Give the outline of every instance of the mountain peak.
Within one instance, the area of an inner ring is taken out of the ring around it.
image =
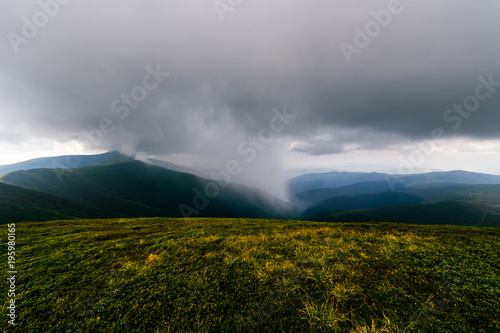
[[[16,171],[43,168],[68,169],[94,165],[108,165],[128,161],[133,161],[133,158],[116,151],[112,151],[104,153],[91,155],[66,155],[50,157],[44,157],[32,159],[25,161],[7,165],[0,166],[0,175]]]

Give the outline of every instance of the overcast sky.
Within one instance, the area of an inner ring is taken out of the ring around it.
[[[500,159],[500,1],[485,0],[480,3],[464,0],[375,1],[225,0],[217,1],[65,0],[25,1],[5,0],[0,3],[0,28],[3,36],[0,48],[0,165],[38,156],[96,152],[115,150],[142,156],[155,156],[181,164],[223,168],[231,160],[238,160],[244,168],[240,181],[273,187],[283,176],[282,168],[322,168],[370,171],[383,170],[460,169],[497,172]]]

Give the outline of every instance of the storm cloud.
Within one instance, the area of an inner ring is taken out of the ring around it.
[[[434,129],[440,128],[450,137],[500,139],[500,40],[499,1],[485,0],[479,4],[464,0],[424,1],[304,1],[293,0],[263,1],[147,1],[59,1],[53,0],[22,2],[10,0],[0,3],[0,27],[4,37],[0,45],[0,142],[19,143],[34,138],[48,138],[61,142],[78,139],[89,148],[149,153],[158,155],[187,154],[221,157],[236,154],[238,145],[249,136],[256,136],[269,125],[275,108],[298,115],[282,131],[274,133],[277,145],[265,153],[279,161],[278,147],[311,155],[334,154],[358,150],[380,149],[397,143],[430,139]],[[458,111],[453,105],[467,102],[474,111]],[[475,108],[473,98],[478,90],[483,97]]]

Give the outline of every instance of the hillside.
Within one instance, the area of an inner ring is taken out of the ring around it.
[[[305,218],[307,219],[320,214],[324,215],[324,214],[341,211],[347,211],[359,209],[369,209],[385,207],[407,205],[420,203],[424,200],[416,195],[406,193],[392,192],[384,192],[386,193],[374,194],[360,194],[348,196],[335,197],[321,201],[313,205],[301,214],[301,218]]]
[[[300,218],[320,221],[343,222],[384,221],[421,224],[447,224],[471,226],[487,226],[496,227],[500,226],[500,185],[454,185],[443,184],[430,188],[402,188],[397,191],[367,194],[359,194],[347,196],[336,196],[306,205]],[[317,190],[320,194],[324,194],[326,190]]]
[[[500,266],[500,229],[441,226],[423,226],[385,223],[337,224],[282,220],[226,219],[180,219],[148,218],[142,219],[89,220],[17,223],[17,285],[20,291],[16,296],[17,312],[16,329],[21,332],[318,332],[500,332]],[[8,299],[3,297],[1,312],[6,313]],[[1,251],[0,260],[6,262],[6,251]],[[2,237],[3,248],[7,237]]]
[[[308,215],[309,219],[317,221],[343,222],[388,221],[400,223],[425,224],[431,224],[438,225],[443,224],[469,226],[492,227],[500,227],[500,205],[480,202],[462,201],[446,201],[435,203],[426,203],[369,209],[363,209],[339,211],[330,210],[330,213],[317,213]]]
[[[456,185],[442,184],[439,186],[434,186],[431,188],[425,188],[415,189],[409,188],[399,190],[402,192],[415,195],[421,197],[426,202],[433,202],[459,200],[500,204],[500,185],[484,185],[466,184]]]
[[[388,192],[392,192],[396,190],[400,190],[406,187],[400,183],[393,185],[386,181],[372,181],[370,182],[362,182],[344,186],[331,188],[323,188],[310,190],[293,195],[290,199],[295,203],[303,207],[309,207],[320,202],[331,198],[356,195],[361,194],[372,194]]]
[[[339,197],[363,194],[375,194],[395,192],[412,194],[420,197],[424,200],[429,202],[438,200],[442,201],[447,200],[470,200],[496,202],[500,203],[500,185],[494,184],[483,185],[479,183],[482,180],[478,179],[478,184],[429,183],[419,183],[413,184],[414,187],[407,186],[401,182],[393,184],[386,181],[374,182],[363,182],[336,188],[317,189],[304,192],[296,195],[291,198],[292,201],[300,205],[307,207],[328,199]]]
[[[0,182],[0,209],[1,219],[0,224],[21,221],[42,221],[60,219],[92,218],[111,216],[105,212],[80,205],[65,199],[52,195],[29,189],[14,186]]]
[[[118,152],[107,152],[107,153],[92,155],[69,155],[53,157],[44,157],[25,161],[13,164],[0,166],[0,175],[16,171],[43,168],[68,169],[96,165],[109,165],[133,160],[134,159]]]
[[[289,204],[261,191],[240,185],[228,185],[213,197],[209,191],[207,196],[206,188],[221,189],[215,182],[185,173],[169,170],[135,161],[103,166],[92,166],[68,170],[60,181],[57,170],[51,169],[36,169],[25,171],[18,171],[2,176],[1,181],[12,185],[24,187],[51,194],[90,208],[107,212],[106,216],[127,217],[159,216],[176,217],[182,216],[179,205],[184,204],[188,212],[193,212],[192,216],[239,217],[257,217],[276,218],[291,214],[292,208]],[[203,197],[196,193],[204,193]]]
[[[203,170],[185,166],[182,166],[172,163],[156,159],[149,159],[147,163],[148,164],[154,165],[160,167],[173,171],[175,171],[192,174],[198,177],[205,178],[209,178],[209,174],[208,170]]]

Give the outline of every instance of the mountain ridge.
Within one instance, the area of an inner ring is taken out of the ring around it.
[[[191,169],[166,162],[156,161],[152,163],[142,162],[116,152],[86,156],[85,163],[94,164],[76,168],[38,168],[14,171],[0,176],[0,181],[13,187],[2,187],[0,192],[4,199],[0,204],[0,215],[23,217],[23,208],[33,216],[38,212],[42,218],[119,217],[150,217],[154,216],[171,217],[226,217],[316,219],[334,222],[343,217],[347,222],[361,218],[377,220],[387,218],[389,222],[415,221],[414,216],[420,216],[422,223],[439,224],[444,220],[452,223],[469,223],[446,207],[453,207],[470,217],[484,216],[488,225],[495,224],[497,219],[497,206],[500,207],[500,176],[458,170],[399,176],[374,172],[370,173],[331,172],[303,175],[290,179],[287,184],[296,192],[289,193],[291,204],[263,191],[235,183],[227,184],[193,174]],[[44,163],[52,163],[68,156],[40,159]],[[30,160],[16,166],[40,165]],[[50,205],[51,200],[60,204]],[[15,204],[15,198],[19,198],[19,204]]]
[[[284,202],[261,191],[240,185],[229,184],[225,186],[217,185],[217,182],[197,177],[191,174],[174,171],[136,161],[131,161],[105,166],[88,166],[71,170],[65,173],[63,180],[59,179],[54,169],[35,169],[24,171],[17,171],[2,176],[1,181],[12,185],[24,187],[51,194],[94,209],[99,209],[113,214],[137,217],[144,216],[159,216],[178,217],[183,215],[179,205],[191,206],[191,212],[199,212],[203,216],[209,216],[230,217],[234,216],[251,217],[280,217],[292,208]],[[209,194],[202,194],[209,186],[219,186],[219,194],[213,197]]]
[[[0,166],[0,175],[1,175],[16,171],[44,168],[63,169],[69,169],[93,165],[108,165],[133,160],[133,158],[124,154],[114,151],[100,154],[86,155],[65,155],[50,157],[42,157],[11,164]]]

